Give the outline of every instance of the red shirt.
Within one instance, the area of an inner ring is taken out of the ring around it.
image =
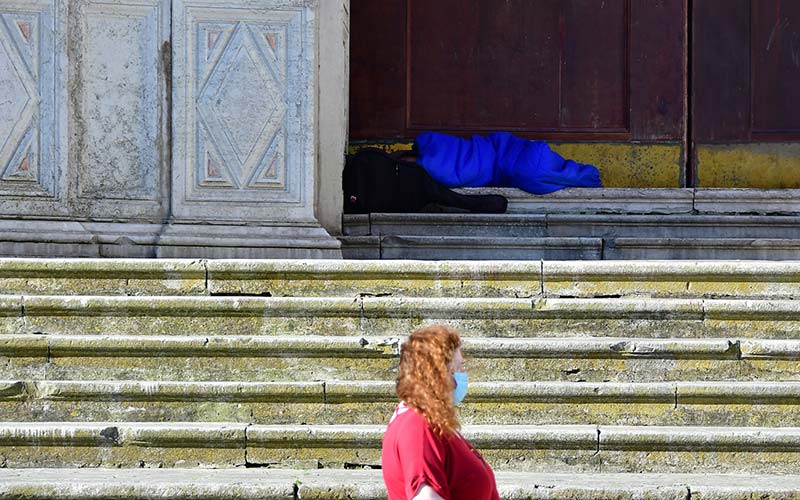
[[[492,469],[479,453],[459,433],[445,440],[431,430],[423,417],[401,403],[395,411],[383,439],[382,448],[382,472],[389,500],[412,500],[424,482],[446,500],[500,500],[497,490]]]

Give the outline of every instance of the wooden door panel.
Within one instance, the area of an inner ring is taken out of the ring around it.
[[[633,0],[630,5],[630,65],[629,76],[630,96],[629,100],[631,139],[643,141],[683,141],[685,136],[687,100],[687,49],[688,41],[687,0]]]
[[[686,0],[426,0],[351,0],[352,24],[351,139],[411,138],[424,129],[463,134],[510,130],[527,137],[556,140],[681,141],[684,133],[686,86]],[[403,28],[401,44],[399,26]]]
[[[625,132],[628,128],[627,95],[627,39],[629,34],[628,25],[627,1],[570,0],[562,3],[563,13],[562,35],[563,54],[561,58],[561,120],[554,128],[565,130],[587,129],[597,131]]]
[[[411,1],[409,12],[409,128],[464,130],[501,128],[526,130],[557,127],[559,119],[559,0],[512,0],[508,2],[461,0],[438,0],[434,2]]]
[[[692,76],[693,108],[692,115],[694,141],[709,143],[761,140],[800,140],[800,2],[783,0],[695,0],[693,14]]]
[[[800,3],[795,0],[694,0],[692,18],[692,138],[690,164],[695,187],[753,188],[800,188],[800,159],[797,142],[800,138]]]
[[[753,108],[752,125],[754,134],[772,134],[800,133],[800,3],[796,0],[761,0],[752,2],[752,38],[751,42],[752,54],[752,96]]]
[[[349,105],[350,137],[394,138],[403,136],[406,128],[406,0],[352,0],[351,7],[350,100]]]
[[[696,141],[709,142],[743,139],[749,137],[750,107],[750,57],[749,24],[750,0],[697,0],[694,4],[693,14],[692,77],[692,114],[694,137]]]
[[[626,45],[627,31],[626,0],[566,0],[513,0],[506,2],[463,0],[441,0],[429,5],[411,1],[409,33],[410,37],[409,129],[445,128],[450,130],[503,129],[525,131],[565,131],[587,129],[595,131],[626,132]],[[604,26],[599,34],[597,26]]]

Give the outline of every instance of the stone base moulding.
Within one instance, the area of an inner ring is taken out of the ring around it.
[[[78,222],[68,221],[6,220],[0,219],[0,256],[59,257],[63,256],[80,257],[94,257],[99,256],[99,250],[95,237]]]
[[[29,220],[0,220],[0,256],[59,257],[166,258],[262,258],[266,259],[295,258],[341,259],[341,244],[318,225],[307,224],[259,226],[251,225],[158,224]]]
[[[156,256],[163,258],[317,258],[323,259],[341,258],[341,244],[318,225],[308,224],[262,226],[244,225],[168,224],[158,240]]]

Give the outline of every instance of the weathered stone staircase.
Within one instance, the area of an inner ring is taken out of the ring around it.
[[[399,343],[416,326],[443,321],[462,331],[472,385],[460,413],[465,433],[495,467],[502,498],[575,499],[800,498],[800,300],[800,262],[541,262],[53,260],[0,259],[0,498],[197,499],[386,498],[378,469],[382,433],[395,402],[393,381]]]
[[[341,239],[345,258],[383,259],[472,260],[496,259],[500,260],[567,259],[578,260],[661,259],[738,259],[799,260],[800,254],[800,190],[717,189],[569,189],[542,196],[535,196],[516,189],[475,188],[460,190],[472,193],[501,193],[509,199],[508,214],[482,215],[458,213],[346,215],[343,220],[344,235]]]

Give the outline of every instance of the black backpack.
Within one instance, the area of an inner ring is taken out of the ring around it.
[[[348,155],[343,173],[344,213],[356,214],[371,213],[407,213],[456,211],[478,213],[505,213],[507,206],[507,199],[499,195],[465,195],[457,193],[437,183],[420,164],[405,160],[398,154],[392,155],[376,148],[365,148],[352,155]]]

